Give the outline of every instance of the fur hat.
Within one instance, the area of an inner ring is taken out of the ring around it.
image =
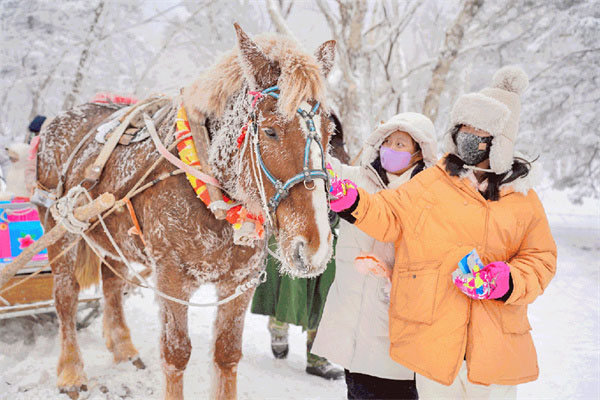
[[[429,118],[422,114],[413,112],[406,112],[395,115],[387,121],[380,124],[371,135],[367,138],[363,152],[362,163],[369,164],[377,158],[381,145],[387,136],[397,130],[406,132],[419,144],[426,167],[433,165],[437,162],[437,143],[434,125]]]
[[[497,174],[505,173],[511,169],[513,162],[514,148],[518,127],[521,108],[520,96],[530,83],[526,74],[519,66],[506,66],[497,71],[494,75],[492,82],[492,87],[485,88],[478,93],[471,93],[463,95],[458,99],[453,108],[450,116],[451,128],[460,125],[467,125],[488,132],[493,138],[490,153],[490,169]],[[455,154],[457,153],[456,145],[452,139],[450,130],[444,138],[446,151]]]

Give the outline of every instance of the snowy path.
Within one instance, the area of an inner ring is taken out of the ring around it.
[[[539,358],[541,373],[537,381],[519,387],[519,398],[570,399],[599,399],[600,355],[599,341],[600,225],[598,217],[549,215],[559,250],[559,264],[558,273],[546,292],[531,306],[529,314]],[[126,312],[133,338],[148,368],[137,372],[132,365],[114,365],[101,337],[101,317],[79,334],[90,390],[82,395],[82,399],[161,399],[162,377],[159,363],[157,306],[150,293],[145,292],[144,297],[134,296],[126,302]],[[304,335],[298,327],[291,328],[290,354],[287,360],[275,360],[271,355],[265,317],[247,314],[244,338],[244,357],[239,366],[238,390],[240,399],[345,399],[345,383],[327,381],[305,374]],[[22,320],[0,321],[0,399],[68,399],[55,390],[55,369],[59,348],[56,324],[51,321],[37,324]],[[185,394],[188,399],[208,399],[211,368],[210,346],[214,313],[213,309],[195,309],[190,312],[190,329],[193,351],[185,377]],[[211,287],[206,287],[193,296],[195,301],[204,301],[215,296]]]

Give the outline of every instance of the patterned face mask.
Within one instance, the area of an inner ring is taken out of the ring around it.
[[[480,163],[490,157],[489,156],[490,150],[493,137],[482,137],[469,133],[460,130],[456,136],[457,155],[468,165],[472,166]],[[485,146],[481,146],[481,144],[485,144]]]

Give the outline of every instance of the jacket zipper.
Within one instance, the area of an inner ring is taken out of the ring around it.
[[[485,219],[484,231],[483,244],[482,254],[485,254],[487,250],[488,239],[489,221],[489,205],[487,199],[485,203],[485,208],[486,212]]]

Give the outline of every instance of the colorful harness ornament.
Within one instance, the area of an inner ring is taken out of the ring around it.
[[[253,246],[254,242],[264,237],[264,220],[263,216],[256,216],[250,213],[241,205],[236,203],[231,199],[223,194],[223,200],[229,207],[227,214],[226,219],[232,226],[234,230],[234,243]],[[190,136],[180,141],[177,145],[178,153],[181,160],[188,165],[199,168],[200,164],[192,137]],[[210,198],[208,194],[206,183],[198,179],[190,174],[186,173],[187,178],[198,197],[208,208],[210,205]],[[175,138],[178,139],[189,134],[191,131],[186,112],[182,104],[177,113]]]

